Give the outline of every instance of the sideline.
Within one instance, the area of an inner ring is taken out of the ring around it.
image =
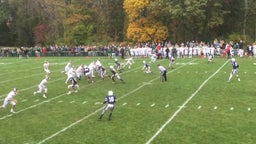
[[[85,120],[94,115],[103,109],[106,106],[104,106],[100,108],[91,113],[80,119],[71,124],[66,127],[65,127],[59,131],[42,140],[39,142],[37,143],[40,144],[45,143],[47,141],[55,137],[64,132],[70,128],[76,125]],[[133,90],[128,93],[125,93],[127,94],[121,96],[121,97],[116,100],[118,100],[122,99],[128,96],[133,93],[134,93],[142,88],[147,85],[149,84],[147,83],[143,83],[142,85]],[[183,65],[173,70],[168,72],[167,74],[168,74],[177,70],[180,69],[186,65]],[[152,82],[156,80],[160,80],[159,79],[158,75],[157,77],[149,81],[150,82]],[[194,61],[196,60],[191,60]]]
[[[185,101],[173,115],[167,120],[155,134],[146,142],[146,144],[150,144],[163,130],[178,114],[186,105],[186,104],[190,102],[190,101],[203,87],[206,83],[220,71],[230,60],[227,60],[219,69],[208,78],[204,81],[194,93]]]

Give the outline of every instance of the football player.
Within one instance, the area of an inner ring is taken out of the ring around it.
[[[12,106],[10,111],[11,113],[15,113],[14,109],[18,101],[15,99],[15,97],[18,93],[18,89],[16,88],[15,88],[11,91],[10,91],[4,100],[3,104],[0,108],[0,109],[4,108],[9,104],[13,105]]]
[[[169,69],[174,69],[173,65],[175,64],[175,59],[172,55],[170,58],[169,67]]]
[[[46,93],[47,95],[48,90],[46,86],[47,82],[48,83],[49,78],[46,74],[46,77],[42,80],[38,86],[38,91],[36,91],[33,93],[34,97],[37,93],[40,93],[44,92],[43,97],[46,98],[47,98]]]
[[[68,85],[67,89],[68,87],[68,91],[67,95],[70,95],[72,92],[73,89],[75,93],[77,93],[79,88],[79,86],[75,78],[71,77],[70,79],[71,83],[72,84]]]
[[[50,68],[50,65],[48,61],[45,61],[43,65],[44,71],[47,73],[45,74],[49,76],[51,72],[50,71],[49,66]]]
[[[148,73],[146,74],[151,73],[150,68],[150,66],[145,62],[147,61],[143,61],[143,66],[142,70],[145,70],[145,73]]]
[[[238,73],[239,64],[236,62],[235,58],[232,58],[231,60],[232,66],[232,70],[229,77],[228,82],[230,82],[234,74],[235,75],[236,75],[238,81],[240,81],[240,79]]]
[[[114,110],[114,105],[116,101],[116,97],[113,93],[113,91],[108,91],[108,94],[105,98],[105,102],[104,100],[103,104],[107,104],[106,105],[103,110],[99,118],[97,119],[101,120],[103,116],[108,109],[110,109],[109,118],[107,119],[111,120],[111,117]]]
[[[121,69],[121,64],[119,62],[117,58],[116,57],[115,62],[116,68],[119,73],[121,73],[122,67]]]
[[[115,81],[114,77],[115,78],[116,77],[123,83],[124,83],[123,79],[119,76],[118,72],[116,71],[112,65],[110,67],[110,72],[112,73],[111,78],[114,83]]]

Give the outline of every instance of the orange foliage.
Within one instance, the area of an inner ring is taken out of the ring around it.
[[[128,16],[129,20],[127,31],[127,38],[131,39],[132,41],[141,42],[156,41],[156,42],[165,40],[166,39],[168,35],[168,31],[167,27],[162,24],[162,22],[156,20],[150,15],[150,11],[147,15],[143,14],[144,11],[148,8],[149,8],[151,0],[125,0],[124,3],[124,8]]]

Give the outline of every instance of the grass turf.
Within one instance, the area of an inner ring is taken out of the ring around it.
[[[66,95],[67,91],[66,78],[65,74],[61,73],[68,61],[72,60],[74,67],[83,64],[89,65],[90,62],[97,59],[98,57],[85,58],[81,57],[43,57],[39,60],[33,57],[28,59],[6,58],[0,59],[0,74],[1,82],[0,99],[2,101],[10,90],[15,87],[21,89],[17,97],[18,102],[16,109],[16,114],[10,114],[10,105],[0,111],[0,143],[5,143],[12,144],[16,143],[29,144],[39,143],[56,144],[64,144],[68,143],[77,144],[91,143],[98,144],[104,143],[115,144],[125,143],[130,144],[145,143],[149,142],[154,143],[168,143],[199,144],[204,143],[211,144],[222,143],[224,144],[235,143],[253,144],[256,140],[256,135],[255,95],[254,80],[256,75],[254,58],[236,58],[240,65],[239,74],[242,82],[238,82],[234,76],[230,83],[227,82],[231,69],[230,62],[226,63],[227,59],[223,58],[216,58],[212,64],[207,64],[207,59],[195,58],[190,58],[176,59],[175,69],[168,69],[168,82],[160,83],[159,72],[156,65],[159,63],[167,67],[169,63],[168,59],[157,60],[156,63],[150,64],[152,72],[151,74],[146,74],[141,70],[143,65],[142,60],[150,61],[146,58],[141,58],[135,59],[135,63],[130,70],[125,68],[121,76],[126,83],[124,84],[118,81],[114,85],[109,77],[103,80],[98,77],[95,78],[94,83],[90,84],[84,79],[78,81],[80,88],[79,92]],[[108,121],[108,113],[106,113],[102,120],[98,122],[98,118],[104,106],[102,103],[106,95],[108,90],[113,90],[118,99],[113,115],[112,120]],[[45,75],[42,67],[44,60],[48,60],[51,65],[51,78],[48,83],[48,98],[44,99],[40,93],[33,97],[33,92],[37,90],[37,86]],[[114,63],[113,59],[101,57],[101,61],[107,69],[107,73],[110,74],[109,65]],[[158,130],[163,126],[162,132]],[[121,63],[126,61],[120,59]]]

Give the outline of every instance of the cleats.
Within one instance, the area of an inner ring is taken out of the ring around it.
[[[9,111],[12,113],[17,113],[12,109]]]

